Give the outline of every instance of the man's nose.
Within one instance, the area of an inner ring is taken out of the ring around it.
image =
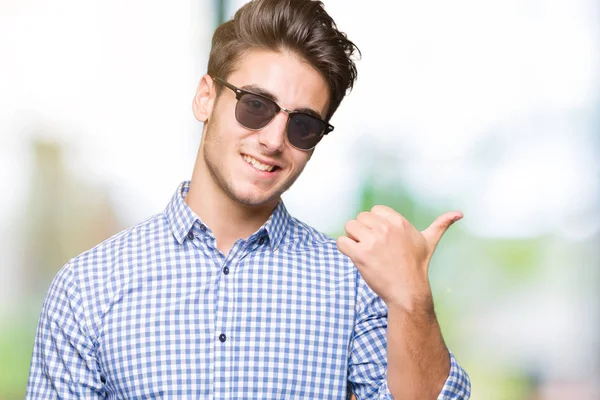
[[[275,152],[282,151],[285,145],[285,139],[287,124],[289,117],[286,112],[280,111],[266,127],[259,131],[259,141],[261,145],[265,147],[268,152]]]

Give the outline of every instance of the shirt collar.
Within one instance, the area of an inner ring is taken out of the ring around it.
[[[181,244],[185,241],[188,234],[192,229],[197,220],[201,223],[200,219],[189,207],[185,201],[185,197],[189,191],[190,181],[184,181],[178,187],[165,211],[166,218],[170,229],[176,240]],[[291,217],[281,199],[266,223],[252,236],[262,236],[265,232],[269,239],[270,244],[273,251],[278,247],[282,240],[288,227]]]
[[[279,246],[284,236],[289,224],[291,217],[286,208],[282,200],[281,199],[275,209],[263,227],[266,231],[273,251]]]
[[[185,181],[180,184],[167,207],[165,213],[169,228],[177,241],[181,244],[185,241],[186,237],[191,230],[198,217],[189,207],[184,200],[189,190],[190,181]]]

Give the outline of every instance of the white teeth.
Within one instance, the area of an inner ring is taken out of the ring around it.
[[[244,155],[243,157],[245,161],[252,165],[256,168],[262,171],[266,171],[270,172],[275,168],[274,166],[270,165],[263,164],[258,161],[250,156]]]

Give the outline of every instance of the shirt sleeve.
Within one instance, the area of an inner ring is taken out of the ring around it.
[[[54,278],[44,303],[38,323],[25,399],[104,398],[103,384],[95,355],[95,347],[87,326],[80,291],[68,263]]]
[[[360,279],[360,286],[358,292],[357,314],[353,339],[351,345],[349,365],[349,385],[357,400],[369,399],[394,400],[387,385],[387,378],[386,374],[387,366],[387,308],[384,302]],[[439,395],[437,400],[466,400],[470,398],[471,386],[469,376],[458,363],[453,354],[449,351],[451,364],[449,375]]]
[[[470,378],[466,372],[459,364],[453,354],[449,350],[451,363],[450,372],[442,390],[438,397],[438,400],[466,400],[470,398],[471,387]]]

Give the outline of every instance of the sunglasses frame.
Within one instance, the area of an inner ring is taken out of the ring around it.
[[[323,138],[323,136],[334,130],[333,126],[327,122],[310,114],[307,113],[289,110],[279,105],[274,101],[266,96],[242,89],[241,89],[218,77],[212,77],[213,80],[231,90],[235,93],[237,102],[244,96],[248,94],[259,97],[274,104],[276,107],[276,112],[268,123],[264,126],[258,129],[247,127],[238,120],[236,114],[236,120],[240,125],[249,130],[258,131],[263,129],[270,124],[279,112],[283,111],[288,114],[288,124],[292,115],[296,114],[301,115],[305,115],[320,121],[326,126],[319,140],[315,145],[308,149],[300,148],[292,144],[289,139],[289,125],[286,126],[286,141],[293,147],[302,151],[309,151],[315,148]]]

